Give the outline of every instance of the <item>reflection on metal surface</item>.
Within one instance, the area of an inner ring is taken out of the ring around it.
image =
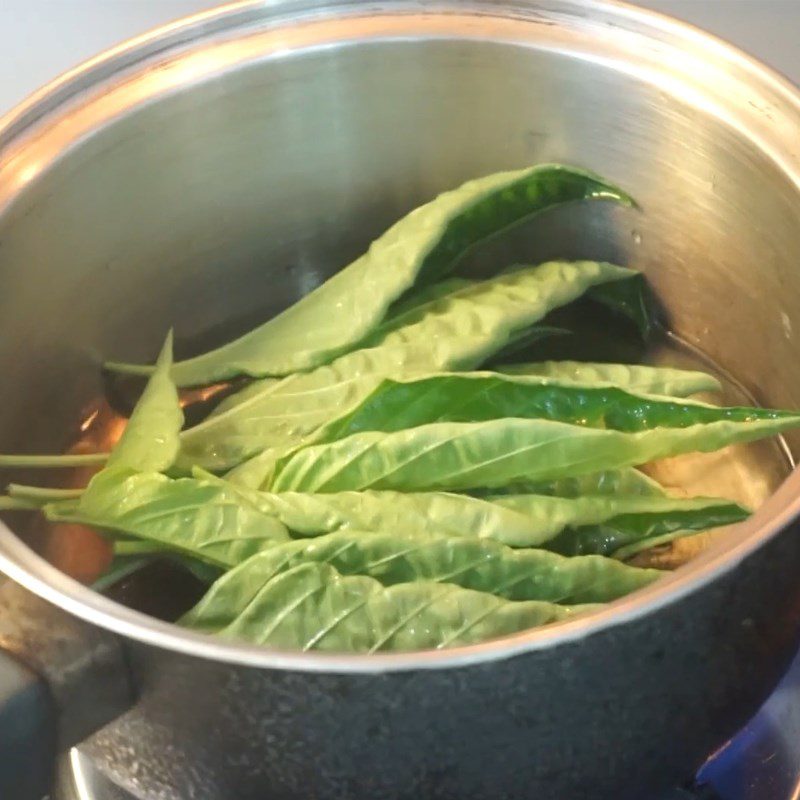
[[[149,798],[138,798],[121,788],[100,772],[77,748],[73,748],[59,766],[57,783],[52,800],[149,800]]]
[[[99,407],[90,413],[80,424],[80,431],[85,432],[89,429],[97,418],[100,412]]]
[[[90,527],[74,523],[49,524],[37,516],[30,521],[27,535],[36,548],[47,560],[69,576],[86,585],[91,584],[106,571],[113,556],[109,541]],[[127,420],[111,408],[104,399],[90,402],[79,416],[80,422],[77,427],[79,435],[67,452],[78,454],[102,453],[111,450],[123,433]],[[101,467],[91,466],[73,469],[60,479],[59,485],[69,488],[83,488]]]
[[[230,384],[226,382],[192,389],[185,389],[180,392],[180,404],[182,408],[198,403],[202,403],[215,397],[229,389]]]

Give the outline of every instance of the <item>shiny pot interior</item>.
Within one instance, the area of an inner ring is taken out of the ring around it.
[[[758,401],[781,407],[800,407],[800,280],[798,96],[778,78],[720,43],[649,13],[595,0],[543,0],[523,2],[336,4],[291,0],[276,4],[246,3],[203,16],[134,43],[66,78],[2,121],[0,143],[0,452],[50,452],[68,446],[89,403],[103,392],[98,365],[103,357],[140,361],[152,357],[169,326],[175,326],[178,356],[187,356],[233,336],[286,306],[362,251],[373,237],[410,208],[469,177],[544,161],[561,161],[595,169],[632,192],[641,205],[640,213],[587,206],[544,217],[471,258],[474,267],[561,256],[615,260],[644,270],[670,312],[672,328],[740,380]],[[201,640],[108,604],[54,573],[0,530],[0,568],[70,610],[148,641],[197,652]],[[736,556],[715,553],[675,578],[604,613],[605,619],[650,608],[731,564]],[[792,487],[736,539],[745,551],[770,534],[791,511]],[[516,648],[582,632],[587,622],[515,638]],[[258,663],[269,656],[217,642],[206,654]],[[479,657],[506,645],[472,648]]]

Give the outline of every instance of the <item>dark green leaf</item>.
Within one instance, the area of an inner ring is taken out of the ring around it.
[[[644,340],[648,341],[661,326],[664,313],[643,274],[638,274],[627,280],[612,285],[595,287],[587,294],[588,298],[631,320],[636,326]]]
[[[575,383],[545,376],[509,375],[494,373],[453,373],[403,380],[386,379],[357,407],[322,428],[314,438],[315,443],[334,441],[362,431],[394,432],[436,422],[476,422],[507,417],[551,420],[584,426],[632,432],[663,428],[682,428],[723,421],[750,423],[760,420],[790,420],[789,427],[800,424],[800,416],[790,412],[748,407],[722,408],[689,400],[634,394],[607,383],[598,385]],[[659,384],[673,380],[674,376],[649,367],[628,367],[616,365],[609,372],[617,372],[627,381]]]
[[[590,554],[615,556],[622,549],[625,557],[648,546],[647,542],[662,541],[664,536],[685,535],[740,522],[747,518],[749,512],[734,503],[724,504],[720,503],[703,509],[685,510],[677,509],[656,514],[624,514],[614,518],[603,524],[592,525],[568,529],[547,543],[548,549],[567,556],[577,556]]]

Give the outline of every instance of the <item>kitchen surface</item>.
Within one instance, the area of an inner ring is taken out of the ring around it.
[[[0,115],[60,73],[126,39],[183,16],[214,8],[218,3],[207,0],[0,0]],[[800,797],[800,660],[757,719],[699,775],[696,784],[687,775],[687,785],[665,800],[789,800]],[[730,41],[800,84],[800,49],[796,46],[800,25],[800,0],[642,0],[639,5],[689,21]],[[132,796],[113,785],[95,771],[88,757],[75,749],[64,764],[62,784],[52,800],[133,800]]]

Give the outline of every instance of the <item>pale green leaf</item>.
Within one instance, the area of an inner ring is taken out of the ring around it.
[[[533,376],[551,380],[557,383],[569,382],[581,385],[607,385],[638,393],[676,397],[685,397],[701,392],[721,390],[719,381],[711,375],[702,372],[661,367],[567,361],[548,361],[495,367],[494,371],[515,376]]]
[[[260,583],[255,575],[255,590],[240,591],[228,583],[217,582],[198,606],[181,620],[182,624],[197,630],[283,649],[346,652],[410,651],[472,644],[568,618],[579,612],[591,610],[597,606],[564,606],[538,601],[516,602],[452,585],[430,582],[403,583],[388,587],[367,576],[343,576],[329,564],[305,563]],[[249,583],[252,560],[241,566],[238,575],[242,583]],[[240,602],[244,596],[250,597],[249,603]]]
[[[176,551],[222,567],[230,567],[269,546],[288,539],[286,528],[273,516],[264,513],[244,501],[241,496],[223,483],[186,478],[174,480],[158,473],[123,473],[116,468],[98,474],[80,500],[64,500],[46,504],[42,510],[50,521],[75,522],[132,536],[154,543],[158,543]]]
[[[174,365],[172,376],[179,386],[210,383],[243,374],[252,376],[285,375],[320,365],[353,347],[380,323],[390,305],[419,279],[429,282],[443,276],[475,244],[544,210],[580,199],[609,199],[631,206],[632,200],[620,190],[592,174],[557,165],[544,165],[522,170],[500,173],[473,180],[440,196],[404,217],[372,244],[369,251],[273,319],[235,341],[210,352]],[[124,372],[148,372],[148,368],[111,362],[109,368]]]
[[[170,333],[160,355],[154,371],[137,403],[122,435],[109,457],[106,469],[125,469],[143,472],[165,470],[173,464],[179,447],[179,434],[184,421],[176,387],[169,376],[172,363],[172,334]]]
[[[501,489],[504,494],[541,494],[569,498],[579,498],[585,495],[627,495],[668,496],[666,490],[656,481],[636,468],[629,467],[548,481],[515,483]],[[490,494],[497,494],[498,490],[493,490]]]
[[[495,542],[464,537],[435,536],[386,532],[378,533],[348,530],[334,533],[312,540],[300,540],[277,545],[228,572],[218,583],[217,592],[202,605],[206,614],[219,597],[224,597],[226,604],[244,607],[253,600],[260,586],[277,575],[305,563],[328,563],[343,575],[367,575],[387,586],[422,581],[453,584],[517,601],[534,600],[571,604],[609,602],[650,584],[662,576],[658,571],[630,567],[614,559],[592,556],[569,558],[539,549],[512,549]]]
[[[612,530],[618,517],[623,520],[627,537],[635,520],[645,535],[660,521],[674,514],[684,524],[697,530],[741,520],[747,516],[746,511],[730,501],[710,498],[674,498],[665,496],[613,494],[564,497],[525,494],[478,498],[446,492],[403,493],[390,491],[373,491],[314,494],[289,492],[276,494],[239,488],[243,500],[267,514],[275,516],[292,531],[303,536],[316,536],[345,528],[378,531],[413,531],[421,535],[447,535],[489,539],[515,547],[549,546],[548,542],[567,528],[575,528],[577,538],[586,526],[606,525]],[[591,538],[594,529],[590,527],[586,535]]]
[[[437,423],[392,433],[372,432],[356,434],[335,442],[304,447],[279,465],[271,486],[271,491],[334,492],[372,488],[405,491],[458,490],[499,487],[519,481],[546,481],[635,465],[686,452],[717,450],[730,444],[768,437],[800,425],[800,417],[795,417],[713,422],[681,428],[661,428],[632,432],[584,427],[546,420],[509,418],[475,423]]]

